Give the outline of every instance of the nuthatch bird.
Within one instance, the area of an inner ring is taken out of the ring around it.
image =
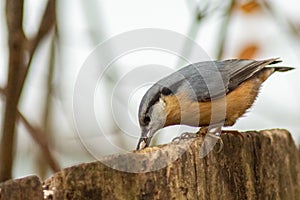
[[[273,72],[277,71],[282,72],[291,70],[291,67],[276,67],[266,66],[281,62],[278,58],[258,61],[242,59],[235,59],[220,61],[205,61],[192,64],[185,67],[160,80],[151,87],[142,98],[139,108],[139,122],[141,129],[141,136],[136,149],[141,149],[148,147],[153,136],[158,130],[171,125],[182,124],[197,127],[217,127],[220,131],[223,126],[231,126],[235,124],[236,120],[244,114],[252,105],[257,97],[260,86]]]

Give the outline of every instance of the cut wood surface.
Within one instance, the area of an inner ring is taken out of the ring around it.
[[[108,156],[99,161],[81,164],[64,169],[44,181],[44,191],[49,199],[158,199],[284,199],[300,199],[300,154],[289,132],[279,129],[243,132],[239,134],[225,131],[222,135],[224,146],[220,152],[212,151],[204,158],[200,158],[200,149],[203,142],[203,137],[192,139],[183,140],[177,143],[172,143],[155,147],[152,147],[126,154]],[[0,185],[1,192],[4,185]]]
[[[77,198],[98,199],[221,199],[300,199],[300,178],[299,151],[296,147],[288,131],[275,129],[258,132],[246,132],[239,135],[230,133],[222,135],[224,146],[220,153],[212,151],[205,158],[200,158],[199,152],[203,138],[192,139],[175,144],[170,144],[146,149],[135,153],[140,156],[129,154],[109,156],[104,161],[78,165],[65,169],[46,180],[45,185],[50,189],[54,189],[57,199]],[[140,169],[149,173],[131,173],[115,170],[120,169],[131,171]],[[183,154],[164,168],[165,163],[174,160],[179,153]],[[106,165],[115,167],[114,170]]]
[[[5,182],[0,184],[0,199],[3,200],[32,200],[39,200],[43,199],[43,194],[42,183],[40,179],[36,176],[29,176],[27,177],[13,180],[9,180]]]

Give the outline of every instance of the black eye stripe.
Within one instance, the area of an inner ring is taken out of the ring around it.
[[[144,125],[148,125],[150,123],[151,119],[149,116],[145,116],[143,120]]]
[[[161,90],[161,94],[166,95],[168,95],[173,94],[172,90],[166,87],[163,87]]]
[[[144,121],[146,124],[148,122],[149,123],[151,119],[150,118],[149,116],[145,116]]]
[[[175,92],[171,89],[167,87],[161,87],[157,86],[157,94],[156,92],[153,96],[149,96],[149,100],[147,104],[147,109],[145,110],[146,116],[143,118],[142,119],[143,124],[148,125],[151,120],[148,114],[152,112],[150,110],[153,105],[157,103],[162,95],[166,96],[169,95],[173,95],[174,93]]]

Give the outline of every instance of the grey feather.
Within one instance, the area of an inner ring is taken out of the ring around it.
[[[207,61],[191,64],[177,71],[155,83],[145,94],[140,105],[139,112],[139,116],[143,113],[146,114],[151,105],[158,101],[160,95],[176,94],[178,92],[185,92],[192,99],[203,102],[218,98],[224,96],[239,86],[243,82],[268,65],[282,62],[276,58],[260,61],[235,59],[220,61]]]

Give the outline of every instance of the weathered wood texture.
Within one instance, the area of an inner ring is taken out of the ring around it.
[[[43,199],[43,192],[41,180],[36,176],[27,176],[29,177],[21,178],[22,179],[9,180],[5,182],[0,184],[0,200],[39,200]]]
[[[147,149],[130,154],[109,156],[101,161],[86,164],[82,164],[65,169],[55,174],[44,182],[44,186],[48,191],[54,193],[48,198],[59,199],[164,199],[237,199],[300,199],[300,154],[288,132],[284,130],[275,129],[258,132],[244,132],[241,136],[228,133],[221,135],[225,146],[220,153],[212,151],[205,158],[200,158],[199,151],[204,138],[191,139],[174,144],[164,145]],[[116,170],[121,168],[126,171],[150,171],[146,173],[132,173]],[[162,166],[174,159],[166,168]],[[183,153],[180,157],[176,158],[176,153]],[[113,166],[114,170],[106,165]]]

